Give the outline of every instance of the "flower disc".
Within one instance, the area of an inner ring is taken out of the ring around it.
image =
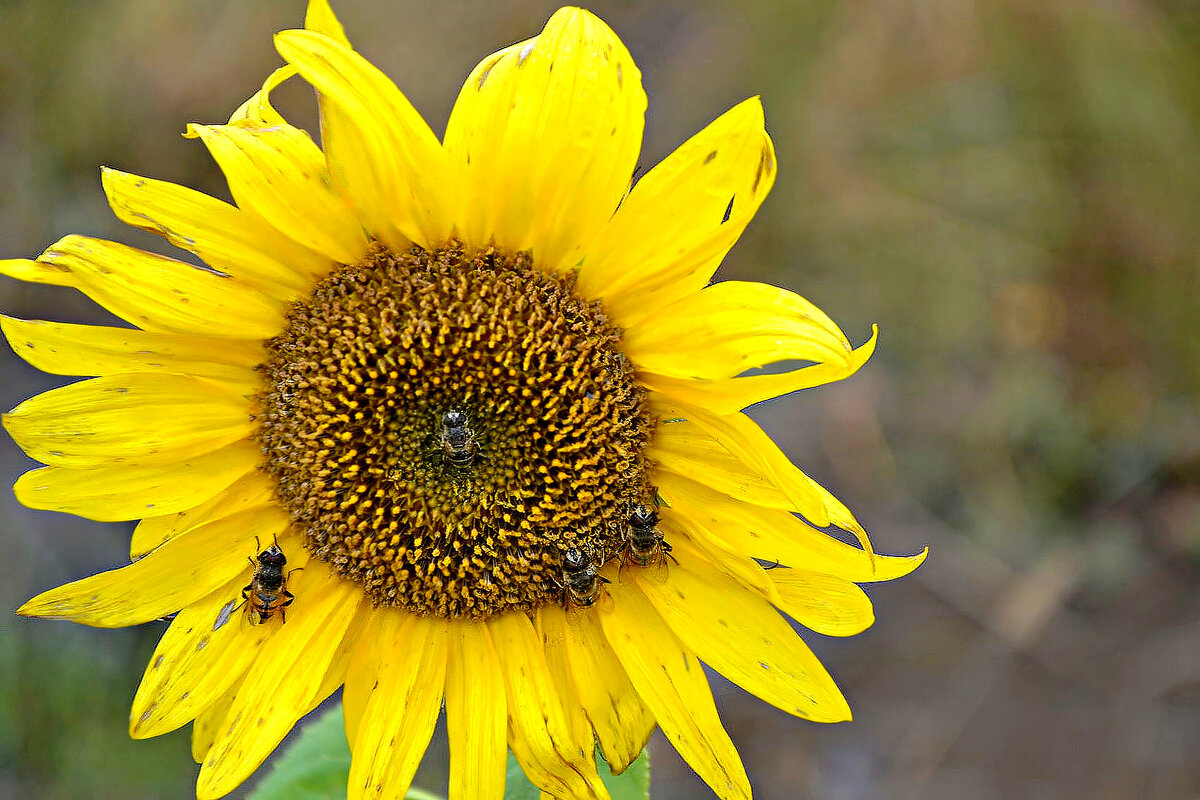
[[[258,423],[266,470],[314,556],[363,586],[375,603],[438,616],[485,618],[516,608],[529,609],[561,597],[562,553],[577,547],[601,566],[622,548],[631,506],[648,501],[647,463],[642,453],[654,425],[631,367],[619,350],[620,331],[607,321],[598,303],[574,295],[572,277],[539,272],[525,255],[512,256],[492,249],[469,254],[454,246],[432,252],[416,247],[401,256],[378,246],[360,263],[336,271],[291,309],[284,333],[269,342]]]

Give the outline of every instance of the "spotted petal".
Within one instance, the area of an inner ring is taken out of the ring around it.
[[[683,758],[721,798],[751,798],[750,786],[740,759],[720,720],[704,673],[693,652],[681,642],[633,582],[620,581],[613,584],[614,606],[612,613],[599,615],[604,634],[640,696],[657,720],[667,738]]]
[[[321,103],[323,143],[333,181],[355,200],[361,218],[372,234],[399,249],[411,240],[431,248],[444,244],[451,233],[454,183],[438,140],[399,89],[381,72],[342,41],[314,31],[284,31],[276,36],[277,50],[318,91]]]
[[[269,755],[295,723],[318,699],[327,667],[334,660],[362,600],[362,594],[355,585],[315,572],[301,576],[292,617],[261,648],[234,700],[201,768],[197,786],[199,800],[214,800],[229,792],[246,778]]]
[[[486,57],[469,76],[457,99],[447,127],[445,146],[461,175],[464,191],[457,232],[471,246],[492,243],[513,251],[530,250],[544,269],[569,268],[578,259],[574,249],[598,235],[629,187],[641,145],[646,101],[639,72],[624,45],[600,19],[579,8],[563,8],[553,15],[540,35]]]
[[[774,184],[776,164],[771,140],[765,131],[762,104],[757,97],[742,102],[702,130],[638,180],[596,242],[588,248],[580,272],[580,289],[605,300],[606,309],[627,328],[648,316],[659,317],[663,307],[700,290],[710,280],[724,257],[741,235]]]

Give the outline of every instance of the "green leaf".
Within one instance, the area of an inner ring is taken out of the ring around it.
[[[613,800],[648,800],[650,792],[650,775],[648,751],[643,750],[636,760],[619,776],[613,775],[601,755],[597,752],[596,757],[598,772]],[[505,800],[540,800],[540,791],[528,780],[515,758],[510,751],[507,768]]]
[[[346,788],[350,766],[350,750],[346,741],[340,704],[305,725],[294,742],[281,756],[274,759],[272,770],[258,783],[248,800],[336,800],[346,797]]]
[[[271,771],[258,784],[250,795],[248,800],[341,800],[345,798],[351,759],[351,753],[345,738],[342,710],[340,704],[319,717],[305,724],[298,737],[282,756],[275,758]],[[412,788],[406,796],[407,800],[442,800],[438,796],[418,788]]]

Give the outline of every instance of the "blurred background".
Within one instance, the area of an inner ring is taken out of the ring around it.
[[[851,725],[819,726],[790,718],[716,678],[714,686],[759,798],[1188,798],[1200,795],[1200,342],[1200,4],[1187,0],[770,0],[629,2],[603,0],[592,5],[624,39],[642,69],[650,101],[644,165],[650,166],[714,117],[749,94],[762,93],[780,164],[778,184],[721,275],[770,281],[796,290],[824,308],[859,344],[875,321],[883,328],[878,354],[855,378],[753,410],[793,459],[854,508],[883,553],[933,552],[925,566],[906,580],[867,588],[876,603],[877,625],[852,641],[807,637],[846,691],[857,717]],[[0,19],[0,257],[32,257],[63,234],[79,232],[161,249],[157,241],[115,223],[98,184],[100,164],[228,195],[202,145],[179,137],[187,121],[222,122],[279,62],[270,35],[303,20],[304,0],[193,3],[188,0],[1,0]],[[13,618],[10,610],[41,589],[126,562],[129,528],[25,510],[0,491],[0,798],[192,797],[194,774],[186,730],[143,743],[125,738],[129,703],[162,626],[109,632]],[[393,77],[440,134],[462,78],[488,52],[535,33],[555,6],[552,0],[442,2],[343,0],[334,4],[357,48]],[[13,316],[72,321],[104,320],[79,294],[2,280],[0,307]],[[711,796],[660,737],[652,743],[655,799]],[[0,406],[6,408],[60,381],[0,356]],[[281,101],[290,118],[311,129],[316,115],[300,86],[287,86]],[[0,482],[6,486],[31,465],[5,437],[0,444]],[[445,777],[436,746],[421,776],[432,789]]]

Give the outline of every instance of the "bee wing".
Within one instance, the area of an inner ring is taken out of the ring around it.
[[[668,566],[668,558],[665,553],[658,552],[650,560],[648,564],[644,567],[640,568],[642,571],[638,574],[648,580],[657,584],[661,584],[667,581],[669,569]]]
[[[214,621],[212,630],[215,632],[225,625],[229,620],[238,602],[236,598],[229,601],[223,606],[219,610]]]
[[[614,602],[611,594],[608,589],[602,586],[598,598],[594,604],[594,608],[601,613],[607,614],[612,612],[614,608]]]

